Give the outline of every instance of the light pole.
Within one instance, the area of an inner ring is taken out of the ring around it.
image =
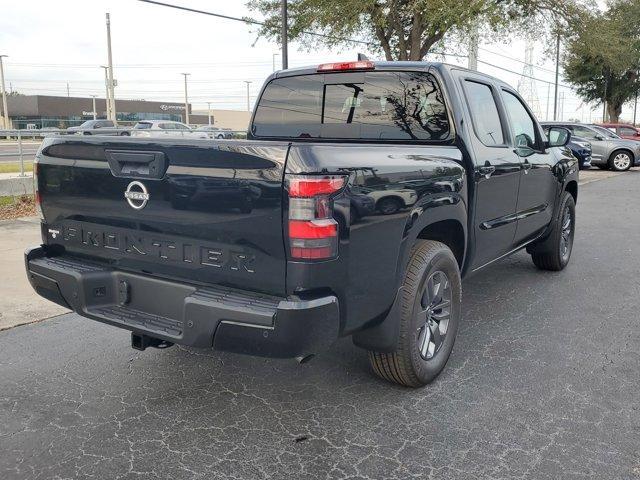
[[[185,106],[185,122],[188,126],[189,124],[189,111],[188,96],[187,77],[191,74],[189,73],[181,73],[184,77],[184,84]]]
[[[106,12],[107,43],[108,57],[108,73],[109,71],[108,83],[110,95],[110,108],[112,116],[112,120],[115,126],[117,126],[117,118],[115,102],[114,87],[113,65],[112,58],[111,40],[110,25],[110,14]]]
[[[281,15],[282,19],[281,26],[282,55],[282,65],[283,69],[288,69],[288,25],[287,4],[287,0],[281,0]]]
[[[251,111],[250,106],[250,90],[249,90],[251,82],[253,81],[243,81],[246,83],[247,91],[247,111],[249,112]]]
[[[92,106],[93,120],[97,120],[96,95],[91,95],[92,99]]]
[[[111,112],[110,95],[109,90],[108,71],[108,67],[106,66],[99,67],[104,69],[105,81],[105,110],[107,119],[110,120],[111,118]]]
[[[212,123],[211,114],[211,102],[207,102],[208,108],[208,124],[210,127]]]
[[[0,55],[0,84],[2,91],[3,115],[3,128],[9,130],[9,117],[7,103],[5,84],[3,65],[3,60],[1,59],[8,57],[7,55]]]
[[[555,77],[554,102],[553,120],[556,121],[558,112],[558,97],[559,75],[559,71],[560,49],[560,34],[558,31],[556,39],[556,54]]]

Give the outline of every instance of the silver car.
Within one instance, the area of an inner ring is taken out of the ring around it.
[[[222,139],[229,139],[233,138],[233,131],[227,128],[223,128],[206,125],[197,128],[196,131],[201,131],[206,132],[209,138]]]
[[[114,121],[101,119],[99,120],[88,120],[78,126],[70,127],[66,130],[67,134],[94,135],[115,135],[126,136],[130,135],[130,128],[120,127],[116,127],[113,122]]]
[[[573,123],[553,122],[543,122],[544,126],[556,125],[564,127],[570,130],[573,134],[587,140],[591,143],[592,151],[592,155],[591,164],[603,169],[610,169],[616,171],[625,171],[634,166],[640,166],[640,141],[622,139],[611,131],[605,128],[593,125]]]
[[[180,138],[184,137],[193,138],[208,138],[207,133],[194,130],[186,124],[179,122],[164,120],[146,120],[140,121],[136,124],[131,132],[131,136],[137,137],[172,138]]]

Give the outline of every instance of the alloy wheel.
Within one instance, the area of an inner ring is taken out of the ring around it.
[[[561,256],[565,261],[568,257],[572,246],[572,219],[571,210],[567,204],[564,210],[562,220],[561,232],[560,247],[560,252]]]
[[[420,354],[424,360],[431,360],[439,351],[445,340],[447,334],[451,312],[452,289],[447,275],[441,271],[434,271],[425,283],[416,310],[418,328],[417,341]]]
[[[631,160],[628,154],[624,153],[618,153],[614,158],[613,163],[617,170],[625,170],[630,167],[631,161]]]

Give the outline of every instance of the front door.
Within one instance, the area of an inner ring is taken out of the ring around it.
[[[520,245],[538,236],[552,220],[554,205],[558,187],[558,183],[554,174],[555,156],[551,150],[545,150],[542,133],[526,105],[515,91],[503,88],[501,92],[503,103],[510,121],[513,146],[513,154],[521,164],[522,172],[520,183],[516,212],[517,216],[517,226],[515,238],[515,244]]]

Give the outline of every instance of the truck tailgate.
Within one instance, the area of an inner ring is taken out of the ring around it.
[[[44,216],[43,233],[45,243],[66,253],[104,262],[119,269],[197,283],[225,285],[279,295],[285,294],[286,261],[282,225],[283,172],[288,148],[287,143],[245,141],[108,139],[104,138],[72,140],[62,138],[46,140],[38,157],[38,187]]]

